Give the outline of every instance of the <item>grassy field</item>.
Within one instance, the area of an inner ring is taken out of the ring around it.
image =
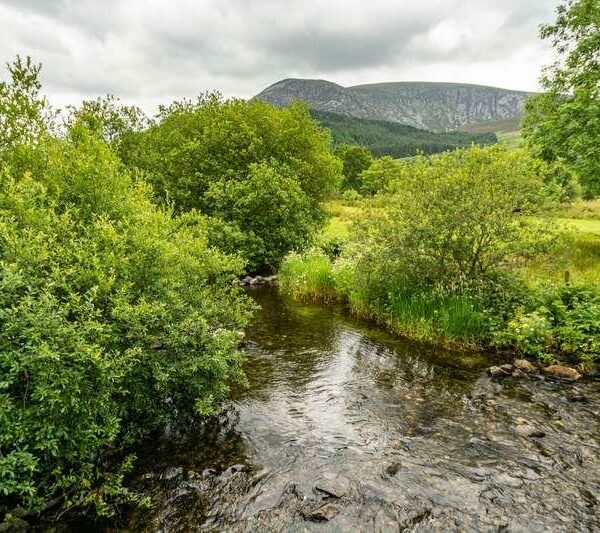
[[[509,148],[519,148],[522,142],[522,139],[520,131],[497,131],[496,134],[500,144],[505,144]]]
[[[460,130],[471,133],[493,133],[497,136],[499,143],[504,144],[510,148],[516,148],[520,146],[522,142],[520,130],[521,116],[513,119],[490,121],[486,121],[463,126]]]
[[[548,254],[543,254],[533,259],[523,267],[523,271],[527,278],[532,282],[551,280],[559,282],[564,280],[567,272],[570,280],[574,282],[582,282],[600,284],[600,220],[562,217],[555,218],[558,226],[563,231],[560,239],[552,252]]]

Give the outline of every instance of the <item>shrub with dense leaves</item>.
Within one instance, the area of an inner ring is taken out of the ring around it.
[[[32,172],[24,174],[6,166],[0,175],[0,487],[1,512],[17,504],[36,511],[56,498],[56,509],[92,504],[101,512],[109,512],[110,504],[129,496],[120,483],[131,461],[122,450],[177,415],[210,413],[225,394],[228,381],[242,379],[238,332],[248,318],[249,304],[230,282],[242,267],[241,261],[209,245],[209,220],[192,212],[176,217],[170,211],[153,205],[148,186],[130,177],[102,139],[82,125],[74,124],[66,139],[48,139],[28,148],[31,157],[22,159],[19,170],[29,161]]]
[[[172,202],[179,213],[197,208],[208,215],[215,215],[235,225],[247,236],[241,250],[250,261],[249,268],[254,270],[264,267],[276,268],[285,252],[306,242],[309,230],[323,222],[324,212],[320,201],[337,188],[341,180],[342,162],[330,152],[331,139],[328,131],[322,128],[311,118],[307,108],[299,103],[285,109],[278,109],[259,101],[225,100],[213,95],[200,98],[196,103],[182,102],[163,109],[157,124],[140,134],[127,145],[128,152],[120,154],[128,165],[143,169],[164,201]],[[272,194],[282,203],[280,207],[268,198]]]

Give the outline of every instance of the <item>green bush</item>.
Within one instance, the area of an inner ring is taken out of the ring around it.
[[[541,290],[539,296],[531,301],[531,305],[519,307],[514,316],[508,320],[506,328],[496,332],[493,342],[497,347],[514,349],[521,354],[548,360],[566,358],[573,360],[594,361],[600,359],[600,293],[597,287],[582,285],[564,285],[559,287],[550,286]]]
[[[296,247],[305,245],[313,230],[322,224],[325,212],[320,202],[339,186],[342,178],[342,162],[330,152],[331,136],[312,119],[306,107],[297,103],[286,109],[278,109],[260,101],[225,100],[213,95],[200,98],[196,103],[182,102],[163,109],[157,124],[137,135],[121,156],[129,166],[143,169],[161,198],[166,202],[172,202],[177,212],[198,209],[205,214],[219,217],[235,226],[246,235],[241,251],[249,260],[248,269],[276,268],[284,254]],[[275,198],[281,205],[275,205]]]
[[[66,139],[48,139],[29,148],[35,176],[6,167],[0,174],[0,428],[0,512],[19,504],[34,512],[58,497],[57,509],[94,505],[100,513],[110,512],[111,504],[132,497],[120,484],[131,463],[124,450],[144,436],[179,415],[211,413],[226,392],[228,381],[242,379],[238,332],[246,323],[250,306],[230,282],[241,271],[241,261],[208,245],[210,221],[194,213],[174,217],[171,211],[153,206],[149,187],[126,174],[106,144],[80,124],[74,125]]]
[[[244,236],[244,240],[239,243],[239,247],[246,256],[248,270],[254,270],[266,267],[275,270],[283,258],[290,250],[303,249],[310,241],[317,228],[322,224],[324,214],[319,210],[314,209],[309,199],[287,167],[278,169],[272,164],[261,163],[250,165],[248,177],[243,180],[217,180],[212,183],[204,196],[206,202],[210,203],[212,215],[234,224]]]

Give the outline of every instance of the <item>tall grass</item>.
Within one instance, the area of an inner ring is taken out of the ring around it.
[[[386,314],[386,321],[390,327],[399,333],[424,341],[439,341],[443,338],[446,343],[458,343],[466,345],[474,345],[479,344],[480,340],[486,337],[489,326],[486,317],[470,299],[447,296],[443,297],[425,292],[417,293],[409,293],[401,291],[393,295],[390,302]]]
[[[401,285],[396,285],[393,278],[387,279],[385,288],[379,287],[380,297],[374,297],[371,288],[359,279],[352,279],[347,270],[342,274],[334,269],[331,260],[319,251],[302,256],[293,253],[285,259],[280,271],[280,288],[295,299],[314,302],[329,302],[334,300],[345,301],[353,313],[360,317],[374,320],[396,333],[416,340],[460,347],[471,347],[480,344],[480,340],[487,336],[488,326],[485,316],[470,299],[438,295],[426,292],[411,292]]]
[[[329,302],[337,299],[339,295],[336,290],[331,260],[325,254],[315,253],[304,256],[296,254],[291,254],[286,258],[281,266],[279,274],[279,285],[284,292],[299,300],[315,302]]]

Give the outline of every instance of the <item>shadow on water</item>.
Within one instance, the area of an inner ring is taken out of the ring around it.
[[[285,300],[270,288],[252,292],[262,309],[247,331],[247,389],[234,391],[231,400],[219,417],[153,444],[143,455],[134,485],[154,495],[152,511],[129,515],[127,527],[136,530],[319,530],[325,526],[329,530],[443,530],[588,531],[600,528],[598,501],[600,497],[600,387],[597,382],[566,384],[530,378],[493,382],[484,374],[491,358],[481,354],[460,354],[425,347],[394,337],[369,324],[349,317],[342,308],[300,304]],[[534,437],[518,431],[525,424],[544,437]]]

